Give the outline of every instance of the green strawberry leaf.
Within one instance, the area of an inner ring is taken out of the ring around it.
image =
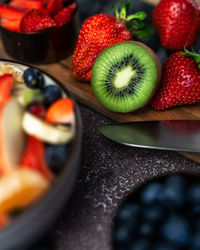
[[[126,18],[126,21],[131,21],[129,20],[135,19],[144,20],[146,17],[147,16],[145,12],[141,11],[136,13],[132,15],[131,15]]]
[[[192,49],[192,52],[191,52],[185,48],[184,47],[184,52],[181,53],[181,55],[185,56],[189,56],[193,57],[196,62],[197,62],[198,66],[199,69],[200,67],[200,55],[198,54]]]

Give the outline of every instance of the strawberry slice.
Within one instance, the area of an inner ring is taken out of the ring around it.
[[[0,18],[10,19],[21,20],[24,15],[24,12],[18,9],[11,7],[8,6],[4,4],[0,4]]]
[[[50,15],[54,16],[56,14],[61,10],[62,10],[64,6],[63,5],[64,0],[47,0],[46,3],[46,7],[47,11],[49,14]]]
[[[47,111],[46,115],[45,120],[51,123],[72,123],[74,120],[74,114],[73,109],[74,111],[74,105],[73,101],[69,98],[63,98],[58,100],[51,105]]]
[[[9,220],[9,216],[5,214],[0,214],[0,229],[4,227],[8,224]]]
[[[37,10],[43,9],[43,1],[41,0],[27,0],[29,1],[25,0],[13,0],[9,2],[9,6],[17,8],[22,10],[26,12],[27,11],[31,10],[32,9],[39,9]]]
[[[39,140],[34,137],[30,136],[28,138],[27,146],[23,156],[22,155],[21,165],[22,165],[26,168],[30,168],[39,171],[45,177],[49,180],[51,180],[53,179],[53,175],[46,163],[45,158],[45,147],[43,143]]]
[[[20,27],[20,31],[26,33],[31,33],[41,31],[50,28],[55,27],[56,25],[55,21],[47,15],[43,14],[41,11],[34,9],[29,11],[24,15],[24,16],[21,21]]]
[[[71,18],[73,17],[74,13],[77,8],[77,4],[78,3],[74,2],[62,10],[58,12],[58,13],[54,18],[55,23],[56,21],[56,27],[59,27],[69,22],[70,22]]]
[[[20,29],[20,24],[22,17],[23,19],[24,13],[24,12],[18,9],[11,7],[8,6],[4,4],[0,4],[0,10],[1,26],[9,30],[16,31],[17,33]]]
[[[16,32],[20,32],[20,22],[21,22],[20,20],[12,19],[2,19],[1,22],[1,26],[6,29]]]
[[[10,98],[10,94],[13,83],[13,78],[12,74],[6,74],[2,76],[0,76],[0,105],[5,104]]]

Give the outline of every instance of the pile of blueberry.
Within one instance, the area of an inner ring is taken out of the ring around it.
[[[149,183],[130,196],[128,198],[121,206],[114,220],[113,235],[113,242],[114,250],[200,250],[200,183],[197,178],[180,175],[171,175]]]

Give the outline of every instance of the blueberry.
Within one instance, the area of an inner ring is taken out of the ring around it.
[[[164,217],[164,212],[163,208],[159,205],[154,205],[152,206],[145,206],[142,210],[142,215],[145,220],[152,221],[156,221],[154,222],[161,221]]]
[[[187,220],[185,218],[174,214],[175,215],[171,215],[167,221],[161,226],[161,233],[163,238],[167,241],[173,244],[177,244],[177,245],[182,247],[187,246],[190,240],[191,233],[190,230],[189,224]]]
[[[120,208],[116,217],[117,221],[120,223],[126,223],[131,221],[134,222],[136,220],[139,213],[140,208],[138,204],[131,202],[127,202],[123,204]]]
[[[29,68],[25,70],[23,76],[25,83],[29,88],[34,89],[42,89],[44,85],[44,78],[42,74],[38,69],[34,68]]]
[[[142,222],[138,227],[137,234],[141,237],[150,237],[154,235],[155,231],[155,224],[151,222]]]
[[[131,239],[131,232],[130,228],[125,225],[117,227],[114,230],[114,234],[113,236],[115,245],[116,243],[119,244],[127,244]]]
[[[165,185],[172,186],[170,185],[180,187],[182,188],[185,188],[187,184],[187,181],[185,177],[180,175],[171,175],[167,177],[165,183],[167,184]]]
[[[149,250],[150,248],[150,244],[149,240],[145,239],[140,239],[133,241],[129,248],[126,249],[128,250]]]
[[[51,145],[47,147],[45,154],[45,158],[48,165],[53,171],[53,172],[57,173],[58,172],[63,168],[67,158],[68,152],[68,148],[66,146],[62,145]]]
[[[164,204],[169,207],[174,208],[178,208],[184,205],[186,201],[186,199],[185,190],[182,188],[178,186],[174,185],[165,185],[163,189],[162,195],[161,199]]]
[[[149,184],[142,190],[140,198],[141,198],[141,202],[146,205],[148,205],[158,201],[160,196],[160,193],[162,189],[162,185],[159,183],[154,182]]]
[[[162,242],[157,244],[151,249],[154,250],[178,250],[176,249],[178,248],[173,245],[169,243],[165,242]]]
[[[45,100],[45,104],[47,107],[51,105],[54,102],[62,97],[62,95],[61,91],[57,86],[53,85],[50,85],[46,87],[43,90],[43,92]]]
[[[200,205],[200,184],[194,184],[193,186],[192,184],[188,191],[188,198],[191,203],[195,204]]]

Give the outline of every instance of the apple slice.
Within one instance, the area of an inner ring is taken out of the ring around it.
[[[22,208],[28,206],[41,196],[50,186],[50,182],[45,178],[38,172],[31,169],[26,169],[21,167],[5,175],[0,179],[0,214],[4,214],[14,210]]]
[[[73,138],[74,134],[74,125],[73,123],[70,127],[66,126],[56,126],[49,123],[43,120],[28,112],[25,112],[22,120],[22,124],[23,128],[27,134],[35,137],[44,142],[54,144],[58,144],[67,143]]]
[[[3,106],[0,106],[0,175],[9,172],[9,171],[14,169],[18,166],[25,147],[26,139],[26,137],[22,127],[23,108],[18,103],[16,100],[11,99],[8,103]]]

